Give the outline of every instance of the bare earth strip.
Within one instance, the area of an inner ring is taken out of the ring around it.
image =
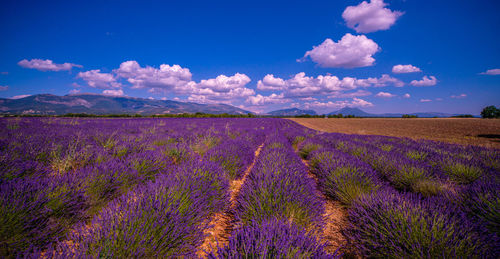
[[[476,145],[500,149],[500,119],[459,118],[416,118],[412,119],[394,118],[350,118],[346,119],[330,118],[291,118],[289,119],[312,129],[327,132],[334,132],[350,134],[373,135],[381,135],[399,137],[407,137],[413,139],[426,139],[466,145]]]
[[[232,223],[233,221],[233,212],[236,207],[237,203],[236,203],[241,187],[254,166],[264,145],[262,143],[255,152],[254,159],[250,166],[246,170],[243,176],[240,180],[233,180],[230,185],[230,204],[229,209],[223,212],[215,214],[212,219],[210,223],[212,227],[206,230],[205,234],[208,234],[203,243],[198,250],[197,255],[201,257],[206,258],[208,253],[209,253],[217,249],[217,245],[222,246],[227,244],[229,236],[232,231],[233,227]]]
[[[346,239],[341,232],[346,223],[347,212],[345,208],[341,206],[340,202],[329,199],[318,189],[318,180],[316,176],[310,172],[309,167],[307,161],[302,159],[302,161],[308,168],[308,176],[314,179],[316,183],[317,194],[325,203],[325,211],[323,215],[325,222],[324,228],[321,230],[320,235],[321,240],[329,241],[325,249],[327,252],[333,254],[337,249],[341,249],[345,247],[346,243]]]
[[[338,248],[341,252],[346,246],[346,240],[344,236],[341,231],[346,224],[347,211],[340,203],[340,202],[329,199],[319,190],[318,185],[318,179],[311,171],[309,166],[308,161],[301,158],[302,163],[307,167],[308,176],[314,179],[316,187],[316,195],[320,197],[325,203],[325,210],[323,216],[325,223],[323,228],[320,232],[320,239],[328,242],[325,249],[328,253],[333,254]],[[295,152],[297,153],[297,148],[295,148]]]

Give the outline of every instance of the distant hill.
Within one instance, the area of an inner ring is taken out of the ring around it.
[[[405,114],[401,113],[392,113],[374,114],[368,113],[358,108],[353,108],[347,107],[340,110],[332,112],[326,115],[332,115],[341,114],[345,116],[348,115],[353,115],[357,117],[401,117]],[[409,115],[415,115],[421,118],[444,117],[449,117],[459,115],[459,114],[440,113],[438,112],[420,112],[418,113],[409,113]]]
[[[0,114],[27,114],[50,115],[58,115],[70,113],[82,113],[102,115],[109,114],[139,114],[143,115],[166,114],[193,113],[202,112],[200,113],[220,114],[224,113],[233,114],[246,114],[251,112],[229,105],[223,104],[202,104],[187,102],[181,102],[169,100],[155,100],[142,98],[109,96],[97,94],[82,94],[59,96],[48,94],[40,94],[18,99],[10,99],[0,98]]]
[[[357,117],[370,117],[374,114],[370,114],[363,111],[357,108],[346,107],[336,111],[332,112],[326,115],[332,115],[341,114],[345,116],[346,115],[353,115]]]
[[[267,114],[274,116],[289,116],[308,115],[317,115],[315,111],[313,110],[304,110],[296,108],[290,108],[292,109],[287,109],[277,110],[270,112]]]

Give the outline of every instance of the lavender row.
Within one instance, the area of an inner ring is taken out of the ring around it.
[[[237,159],[227,156],[220,159],[210,159],[226,166],[225,174],[230,175],[232,170],[235,177],[239,175],[253,157],[253,151],[264,136],[265,130],[258,128],[256,124],[245,121],[201,120],[151,120],[109,119],[105,120],[25,119],[15,122],[19,124],[18,128],[7,125],[12,121],[0,120],[4,127],[0,127],[0,160],[6,163],[0,163],[0,196],[2,200],[1,210],[5,211],[0,218],[6,227],[1,241],[1,255],[15,255],[37,249],[42,250],[57,239],[63,238],[74,223],[90,219],[112,200],[147,181],[154,179],[156,174],[168,174],[179,165],[200,160],[205,153],[218,154],[215,150],[222,144],[221,150],[238,150],[240,155]],[[245,146],[244,150],[235,149],[240,145]],[[35,213],[37,217],[30,216]],[[212,158],[218,156],[206,156]]]
[[[438,147],[419,146],[410,140],[375,136],[367,136],[336,134],[320,134],[307,139],[299,145],[300,154],[308,159],[313,170],[320,179],[320,186],[329,198],[340,201],[349,207],[348,226],[344,229],[344,233],[352,247],[366,257],[389,257],[393,258],[410,257],[430,258],[439,257],[474,257],[497,258],[500,252],[499,234],[500,210],[498,171],[485,165],[481,160],[468,159],[442,150],[445,145]],[[488,150],[489,155],[498,151]]]
[[[344,205],[349,206],[358,198],[363,195],[371,193],[376,191],[382,187],[387,187],[374,170],[367,164],[358,158],[334,149],[328,149],[322,148],[312,152],[309,156],[309,165],[313,173],[317,176],[320,189],[328,198],[339,201]]]
[[[133,190],[113,201],[88,224],[82,222],[68,236],[66,240],[58,243],[55,249],[47,252],[55,257],[65,258],[70,257],[117,257],[121,258],[138,257],[194,257],[197,249],[204,239],[204,230],[208,228],[209,219],[212,215],[225,209],[229,203],[229,183],[221,168],[211,162],[203,161],[184,164],[169,175],[163,174],[157,176],[155,181],[151,181]]]
[[[316,194],[314,188],[314,181],[308,177],[306,169],[292,149],[288,140],[282,135],[270,135],[267,139],[258,159],[243,185],[239,194],[234,214],[236,227],[231,236],[227,245],[218,249],[217,254],[211,254],[211,257],[228,258],[256,257],[261,258],[309,258],[328,258],[334,256],[327,254],[324,250],[324,245],[316,237],[317,231],[323,224],[322,214],[324,210],[323,203]]]

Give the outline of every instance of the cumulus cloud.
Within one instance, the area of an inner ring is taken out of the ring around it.
[[[285,81],[283,79],[274,77],[274,75],[272,74],[267,74],[263,79],[258,81],[257,85],[257,89],[260,90],[282,90],[285,85]]]
[[[430,102],[433,100],[429,99],[420,99],[420,102]]]
[[[20,61],[17,64],[25,68],[36,69],[42,71],[65,71],[70,70],[74,67],[82,68],[83,66],[77,64],[69,63],[57,64],[53,62],[54,61],[48,59],[44,60],[40,59],[32,59],[30,60],[24,59]]]
[[[480,74],[485,75],[500,75],[500,69],[492,69],[488,70],[485,72],[480,73]]]
[[[373,106],[373,104],[369,102],[362,99],[356,98],[354,98],[350,101],[346,100],[331,102],[333,101],[323,102],[316,101],[314,102],[304,103],[304,107],[307,109],[315,108],[319,109],[332,108],[338,109],[346,107],[369,107]]]
[[[0,86],[0,91],[4,91],[9,89],[9,86],[5,85],[7,86]]]
[[[467,95],[463,93],[459,95],[452,95],[449,97],[456,99],[462,99],[467,97]]]
[[[317,98],[311,97],[302,97],[304,98],[299,98],[300,100],[305,101],[313,101],[317,100]]]
[[[421,72],[421,69],[417,67],[410,64],[406,65],[402,65],[401,64],[393,66],[392,71],[392,72],[397,74],[404,73],[408,73]]]
[[[392,85],[396,87],[402,87],[404,86],[404,82],[396,78],[392,77],[387,74],[383,74],[380,78],[374,78],[360,79],[356,81],[356,84],[363,87],[383,87],[387,86]]]
[[[363,35],[355,36],[347,32],[340,41],[336,42],[328,38],[320,46],[314,46],[312,50],[306,52],[303,58],[297,61],[305,60],[309,56],[312,61],[318,64],[322,67],[334,67],[351,68],[372,66],[375,60],[372,56],[380,50],[379,46],[372,40]]]
[[[403,98],[410,98],[411,97],[409,93],[407,93],[403,95]]]
[[[372,107],[373,105],[373,104],[369,102],[362,99],[357,98],[353,98],[353,99],[350,105],[347,106],[354,107]]]
[[[114,75],[110,73],[102,73],[100,69],[95,69],[97,70],[91,70],[84,72],[79,72],[76,78],[80,78],[87,82],[87,83],[90,87],[102,89],[112,89],[121,88],[122,86],[116,79]]]
[[[249,96],[246,101],[246,102],[256,106],[258,105],[275,104],[280,104],[289,102],[290,100],[285,98],[283,93],[279,94],[279,95],[274,93],[268,96],[263,96],[259,94],[255,96]]]
[[[429,77],[425,76],[421,79],[423,80],[414,80],[409,83],[413,86],[421,87],[424,86],[433,86],[437,84],[437,80],[436,77],[432,76]]]
[[[376,97],[389,98],[395,97],[396,95],[386,92],[380,92],[375,95]]]
[[[102,92],[104,95],[115,96],[124,96],[124,94],[123,90],[119,89],[115,90],[105,90]]]
[[[372,94],[371,92],[364,90],[358,90],[354,92],[333,92],[328,95],[328,98],[348,98],[359,97],[368,96]]]
[[[343,12],[342,16],[346,23],[348,27],[353,29],[359,33],[365,33],[374,32],[380,30],[386,30],[390,28],[403,13],[399,11],[393,11],[384,7],[388,5],[382,1],[384,0],[371,0],[370,3],[364,1],[356,6],[348,6]]]
[[[180,92],[184,94],[189,94],[188,100],[191,101],[203,103],[215,103],[219,102],[224,103],[231,103],[236,100],[246,98],[255,94],[255,90],[244,87],[251,81],[249,77],[244,74],[236,73],[235,75],[231,76],[220,75],[213,79],[201,80],[198,84],[191,80]]]
[[[159,69],[149,66],[141,67],[137,61],[127,61],[120,64],[120,67],[114,71],[118,77],[126,79],[132,86],[132,88],[139,88],[137,89],[145,88],[149,89],[153,92],[161,92],[161,90],[171,90],[175,88],[181,88],[191,81],[192,74],[189,70],[178,65],[172,65],[162,64]]]
[[[244,74],[237,73],[232,76],[220,75],[213,79],[201,80],[201,82],[196,85],[197,88],[202,89],[210,89],[216,92],[228,92],[235,89],[242,88],[252,80],[248,76]]]
[[[32,96],[27,94],[25,95],[19,95],[11,97],[11,99],[20,99],[25,98],[30,96]]]
[[[344,77],[342,80],[335,76],[329,75],[320,75],[316,77],[308,77],[304,72],[300,72],[291,78],[286,80],[272,76],[274,80],[283,82],[279,88],[281,91],[282,89],[287,97],[309,97],[317,95],[327,95],[339,98],[347,97],[366,96],[371,94],[370,92],[359,90],[355,92],[346,93],[346,91],[354,90],[358,88],[377,87],[393,86],[400,87],[404,85],[403,82],[386,74],[383,75],[379,78],[375,78],[359,79],[351,77]]]

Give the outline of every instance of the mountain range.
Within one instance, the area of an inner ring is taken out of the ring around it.
[[[97,94],[77,94],[61,96],[49,94],[38,94],[16,99],[12,99],[0,98],[0,114],[25,114],[48,115],[60,115],[70,113],[83,113],[100,115],[111,114],[139,114],[144,115],[167,114],[196,113],[223,114],[221,113],[234,114],[247,114],[251,112],[226,104],[202,104],[190,102],[182,102],[170,100],[160,100],[130,97],[120,96],[112,96]],[[357,108],[346,107],[342,109],[328,113],[327,115],[334,115],[338,114],[347,115],[353,115],[357,117],[402,117],[403,114],[397,113],[371,114]],[[271,111],[264,115],[282,116],[317,115],[314,110],[306,110],[295,108]],[[434,112],[422,112],[408,114],[420,117],[451,117],[459,114],[453,114]]]
[[[0,98],[0,114],[26,114],[49,115],[58,115],[70,113],[82,113],[102,115],[105,114],[139,114],[143,115],[166,114],[195,113],[199,112],[203,113],[218,114],[226,113],[231,114],[246,114],[251,112],[230,105],[222,104],[201,104],[189,102],[181,102],[169,100],[159,100],[129,97],[121,97],[96,94],[79,94],[60,96],[49,94],[38,94],[16,99],[10,99]]]
[[[390,113],[376,114],[368,113],[358,108],[345,107],[339,110],[331,112],[325,115],[333,115],[342,114],[343,116],[352,115],[356,117],[378,117],[399,118],[404,115],[401,113]],[[296,108],[291,108],[293,109],[288,109],[278,110],[267,113],[268,115],[277,116],[286,116],[309,115],[318,115],[314,110],[304,110]],[[458,115],[460,114],[454,114],[434,112],[421,112],[417,113],[411,113],[407,115],[413,115],[422,118],[445,117],[449,117]]]

